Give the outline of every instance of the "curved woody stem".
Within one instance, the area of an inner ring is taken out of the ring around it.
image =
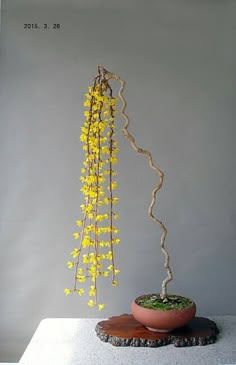
[[[156,194],[162,188],[164,178],[164,174],[161,169],[154,165],[152,156],[150,152],[141,148],[137,146],[134,138],[128,130],[128,127],[130,122],[128,117],[125,113],[126,105],[126,100],[124,99],[123,92],[125,85],[125,81],[115,74],[108,71],[102,66],[98,66],[98,71],[100,76],[104,80],[114,79],[120,83],[120,88],[118,94],[121,101],[122,102],[121,115],[125,122],[125,123],[122,129],[123,134],[129,142],[134,150],[138,153],[142,154],[146,156],[148,160],[150,168],[156,171],[159,176],[159,181],[152,192],[152,199],[148,211],[149,216],[155,223],[159,225],[162,231],[160,242],[161,251],[162,251],[165,257],[165,261],[164,266],[166,270],[167,276],[162,283],[161,297],[164,302],[168,302],[167,289],[167,285],[173,278],[172,272],[169,264],[170,258],[168,253],[165,248],[165,241],[167,233],[167,229],[163,223],[159,219],[154,216],[153,212],[153,208],[156,202]]]

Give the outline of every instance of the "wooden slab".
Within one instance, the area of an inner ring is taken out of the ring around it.
[[[135,320],[133,316],[129,314],[123,314],[123,315],[111,317],[107,320],[102,321],[97,324],[95,330],[98,336],[102,341],[107,342],[115,346],[151,347],[158,347],[170,344],[174,344],[175,347],[181,347],[212,344],[216,341],[219,331],[215,323],[207,318],[199,317],[195,317],[187,326],[180,328],[168,333],[161,333],[149,331],[148,329]]]

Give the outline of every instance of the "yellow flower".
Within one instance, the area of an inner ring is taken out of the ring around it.
[[[98,304],[98,308],[100,312],[104,307],[106,305],[102,304]]]
[[[91,240],[89,236],[87,235],[86,235],[83,240],[82,242],[82,246],[85,247],[87,247],[91,245]]]
[[[84,275],[78,275],[77,274],[76,279],[78,279],[78,281],[82,283],[85,282],[86,278]]]
[[[97,215],[96,217],[96,221],[102,221],[108,218],[109,217],[108,214],[105,214],[101,215]]]
[[[115,181],[114,180],[111,184],[111,187],[109,184],[108,189],[111,190],[109,189],[114,190],[115,190],[117,186],[117,182]]]
[[[96,289],[94,285],[91,285],[90,288],[89,295],[91,296],[95,296],[96,294]]]
[[[120,241],[120,239],[116,238],[117,239],[112,239],[112,243],[114,244],[118,244]]]
[[[85,117],[89,117],[90,116],[90,112],[89,111],[85,111],[84,114]]]
[[[101,148],[101,152],[104,154],[109,154],[110,152],[109,148],[107,147],[109,146],[102,146]]]
[[[105,271],[101,274],[105,277],[108,277],[109,276],[109,272],[107,271]]]
[[[115,275],[119,274],[120,272],[120,270],[119,269],[115,269],[114,271]]]
[[[108,260],[112,260],[113,254],[112,256],[112,251],[109,251],[106,255],[106,259]]]
[[[74,258],[78,257],[78,256],[80,252],[80,250],[76,248],[74,248],[71,252],[71,254],[73,257]]]
[[[73,235],[74,239],[78,239],[80,237],[80,233],[78,232],[77,232],[73,233]]]
[[[88,213],[88,215],[87,215],[89,219],[93,219],[94,215],[93,213]]]
[[[112,286],[114,286],[114,287],[118,285],[118,281],[114,280],[113,279]]]
[[[81,134],[80,137],[80,141],[83,142],[87,142],[87,136],[85,134]]]
[[[110,158],[110,162],[113,164],[116,164],[118,160],[117,159],[115,156],[113,156]]]
[[[89,261],[91,264],[96,265],[97,263],[97,258],[95,254],[96,253],[90,253],[89,256],[90,256]]]
[[[94,307],[95,306],[95,302],[93,300],[89,300],[88,303],[89,308],[90,307]]]
[[[83,257],[83,263],[87,264],[88,263],[89,263],[88,255],[86,254],[84,254]]]
[[[81,226],[83,222],[81,220],[77,220],[76,223],[78,226]]]
[[[69,262],[68,260],[67,265],[70,270],[74,265],[74,263],[70,261]]]
[[[64,291],[65,295],[67,295],[71,294],[71,289],[65,288]]]
[[[82,125],[81,130],[84,134],[87,134],[88,132],[88,128],[87,127],[83,127]]]
[[[99,244],[100,247],[110,246],[110,242],[108,241],[100,241]]]
[[[89,271],[90,274],[93,275],[96,273],[96,267],[92,265],[91,265],[88,271]]]
[[[85,290],[82,288],[81,288],[77,290],[77,292],[80,296],[84,294]]]
[[[92,184],[96,182],[96,177],[94,176],[88,176],[86,179],[86,180],[88,184]]]
[[[87,105],[89,107],[90,106],[90,102],[91,101],[87,100],[86,101],[85,100],[83,104],[86,108]]]
[[[105,204],[109,204],[109,198],[105,197],[107,198],[103,198],[105,199],[103,200]]]

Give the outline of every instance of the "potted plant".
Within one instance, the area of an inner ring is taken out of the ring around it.
[[[153,191],[148,213],[153,222],[159,226],[162,232],[160,243],[160,247],[165,259],[164,265],[167,275],[161,286],[161,292],[138,297],[131,303],[131,310],[135,319],[151,330],[161,332],[168,332],[175,328],[181,327],[190,321],[195,316],[196,308],[195,304],[191,299],[178,295],[168,294],[167,285],[173,277],[169,261],[169,255],[165,247],[165,241],[167,233],[167,229],[163,222],[154,216],[153,209],[156,201],[157,193],[161,188],[163,184],[164,175],[161,169],[155,166],[151,153],[137,146],[134,138],[128,130],[129,118],[125,113],[126,103],[123,94],[125,83],[120,77],[108,71],[102,66],[98,66],[98,74],[94,80],[93,86],[88,88],[84,105],[88,109],[84,111],[85,121],[82,127],[80,139],[83,144],[84,160],[80,179],[82,183],[81,191],[84,196],[84,202],[81,206],[82,218],[76,222],[79,228],[74,234],[74,239],[80,243],[71,252],[73,260],[68,261],[68,267],[74,270],[74,285],[72,289],[66,287],[65,295],[76,292],[80,295],[85,294],[87,287],[83,284],[89,281],[89,293],[88,305],[102,310],[105,304],[98,300],[98,277],[110,277],[114,287],[118,284],[117,277],[119,270],[116,266],[115,261],[114,248],[120,241],[117,235],[119,231],[115,224],[118,215],[115,209],[118,198],[114,192],[117,186],[115,165],[117,161],[118,143],[116,139],[116,131],[115,119],[117,113],[116,104],[119,98],[122,104],[120,114],[124,121],[122,132],[135,151],[146,156],[150,167],[158,174],[159,180]],[[114,97],[112,88],[110,84],[112,78],[120,83],[118,98]]]

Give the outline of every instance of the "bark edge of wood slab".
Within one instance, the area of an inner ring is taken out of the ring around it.
[[[98,322],[95,328],[96,334],[101,341],[110,343],[111,345],[119,347],[129,346],[136,347],[158,347],[170,344],[172,344],[176,347],[181,347],[194,346],[198,345],[202,346],[216,342],[219,331],[215,322],[207,318],[201,317],[196,317],[185,326],[167,333],[161,333],[149,331],[147,328],[134,319],[134,317],[130,314],[123,314],[118,316],[114,316],[106,320]]]

